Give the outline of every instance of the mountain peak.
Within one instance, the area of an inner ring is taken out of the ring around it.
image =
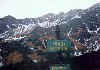
[[[16,18],[10,15],[4,17],[2,18],[12,19],[16,19]]]

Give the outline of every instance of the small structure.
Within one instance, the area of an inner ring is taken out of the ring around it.
[[[56,35],[56,39],[58,40],[62,39],[60,37],[60,32],[61,32],[59,28],[59,25],[56,25],[56,32],[55,30]]]

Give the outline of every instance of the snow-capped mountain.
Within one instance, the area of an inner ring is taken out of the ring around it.
[[[85,43],[86,46],[91,46],[88,44],[92,44],[90,42],[94,40],[95,40],[96,46],[99,46],[100,48],[99,44],[100,46],[100,3],[98,3],[87,9],[77,9],[71,10],[68,12],[67,13],[61,12],[58,14],[49,13],[40,17],[36,18],[29,18],[21,19],[17,19],[9,15],[10,16],[6,16],[2,18],[0,18],[0,37],[7,39],[12,39],[16,40],[16,38],[14,38],[18,35],[21,35],[30,33],[31,31],[35,32],[34,31],[38,34],[49,34],[54,33],[55,27],[55,25],[60,25],[60,27],[61,31],[62,31],[69,35],[73,33],[74,32],[76,32],[82,30],[86,32],[80,32],[82,33],[74,38],[81,43]],[[91,39],[91,41],[86,44],[87,42],[86,43],[84,42],[89,40]],[[18,38],[19,40],[19,37]]]
[[[52,20],[54,23],[55,19],[56,18],[57,23],[56,21],[55,25],[56,23],[60,25],[60,27],[61,31],[69,35],[75,34],[76,33],[76,35],[72,37],[75,39],[75,40],[81,44],[86,47],[87,51],[87,52],[95,50],[94,51],[100,50],[100,3],[96,4],[91,7],[87,9],[81,10],[80,9],[78,10],[74,9],[76,10],[72,10],[67,13],[65,13],[61,12],[60,14],[56,15],[54,19]],[[51,20],[47,21],[48,23],[46,23],[45,22],[43,26],[41,25],[42,28],[38,27],[34,30],[38,33],[36,34],[54,34],[55,32],[55,28],[54,26],[49,28],[47,28],[44,26],[45,24],[47,27],[51,23],[52,26],[52,22],[50,22],[49,22]],[[42,24],[44,23],[43,22],[42,22],[38,23],[39,24],[43,23]],[[81,34],[77,34],[78,32]],[[66,39],[63,37],[62,35],[63,39]],[[48,25],[47,25],[46,24],[48,24]]]
[[[57,25],[64,24],[71,20],[75,18],[79,18],[78,14],[77,12],[76,14],[77,10],[73,11],[75,10],[69,12],[73,12],[71,13],[67,12],[69,13],[64,13],[62,12],[58,14],[49,13],[46,15],[40,16],[42,17],[34,18],[29,18],[21,19],[17,19],[9,15],[2,18],[0,18],[0,36],[3,37],[9,37],[9,35],[12,36],[17,34],[21,34],[28,33],[35,29],[35,27],[40,27],[47,28]]]

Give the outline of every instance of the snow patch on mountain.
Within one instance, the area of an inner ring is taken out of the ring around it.
[[[0,34],[0,38],[4,38],[6,40],[13,40],[22,39],[24,37],[22,36],[21,35],[22,35],[30,33],[30,32],[36,28],[36,26],[37,25],[33,24],[26,25],[20,24],[15,25],[18,27],[15,29],[11,29],[7,31],[6,31],[2,34]],[[22,37],[17,38],[16,35],[19,35]],[[6,26],[9,27],[9,25]]]
[[[57,25],[57,21],[52,22],[46,21],[42,23],[37,22],[39,23],[36,23],[41,27],[46,28],[53,27],[51,26],[56,26]]]
[[[82,18],[78,15],[74,15],[76,16],[70,19],[80,18]]]

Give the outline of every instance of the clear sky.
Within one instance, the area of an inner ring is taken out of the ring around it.
[[[3,16],[11,15],[17,18],[34,18],[39,17],[48,13],[54,13],[56,14],[62,12],[67,12],[72,9],[84,9],[89,7],[99,2],[100,2],[100,0],[0,0],[0,10],[1,8],[0,13],[0,17],[5,17]]]

